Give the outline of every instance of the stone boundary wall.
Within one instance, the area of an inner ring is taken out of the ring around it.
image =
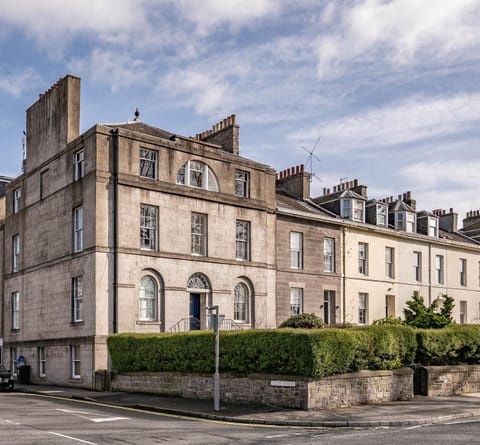
[[[425,366],[428,373],[428,396],[445,396],[456,395],[464,393],[480,392],[480,365],[457,365],[455,366]]]
[[[355,373],[337,375],[316,380],[298,379],[291,377],[261,375],[253,374],[247,377],[221,376],[220,386],[221,402],[228,402],[301,409],[322,409],[365,404],[373,404],[398,400],[407,400],[413,398],[413,384],[412,371],[409,367],[390,371],[363,371]],[[112,391],[118,391],[152,393],[201,399],[213,399],[213,377],[199,374],[153,373],[127,373],[112,376],[111,387]]]

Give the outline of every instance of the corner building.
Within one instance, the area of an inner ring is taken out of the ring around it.
[[[3,288],[3,362],[14,370],[19,356],[23,356],[35,382],[70,384],[91,387],[94,383],[94,371],[109,368],[106,341],[108,334],[120,332],[150,333],[205,329],[207,322],[206,305],[219,305],[225,316],[222,329],[269,328],[275,325],[275,170],[239,156],[239,128],[233,115],[194,137],[184,137],[152,127],[140,121],[138,114],[133,121],[119,124],[98,124],[79,135],[80,97],[80,78],[65,76],[27,110],[27,154],[22,175],[6,184],[5,193]]]

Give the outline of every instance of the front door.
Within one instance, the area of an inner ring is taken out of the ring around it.
[[[190,293],[190,330],[199,330],[200,328],[200,294],[196,293]]]

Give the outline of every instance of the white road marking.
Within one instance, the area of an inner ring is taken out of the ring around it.
[[[91,445],[99,445],[96,443],[87,441],[70,436],[69,436],[54,432],[47,432],[50,434],[73,440],[84,444]]]
[[[40,393],[48,394],[57,393],[62,393],[65,391],[61,390],[46,390],[42,391],[37,391]]]
[[[466,423],[475,423],[479,422],[479,420],[478,418],[474,420],[468,420],[456,421],[445,423],[447,425],[461,424]]]
[[[414,426],[406,427],[403,429],[409,430],[414,429],[421,428],[427,425],[416,425]]]
[[[10,420],[3,420],[7,423],[8,423],[16,425],[20,425],[21,423]]]
[[[94,422],[98,423],[103,422],[108,422],[120,420],[129,420],[129,418],[125,417],[112,417],[108,418],[104,418],[90,419],[91,420]]]
[[[105,415],[98,414],[96,415],[101,417],[92,417],[93,413],[89,412],[72,410],[62,409],[55,409],[58,411],[65,412],[96,423],[104,422],[108,422],[120,420],[129,420],[129,418],[127,417],[108,417]]]

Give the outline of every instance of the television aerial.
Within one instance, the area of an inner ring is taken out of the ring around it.
[[[316,141],[312,149],[311,150],[308,148],[302,145],[300,145],[301,148],[308,153],[308,157],[306,163],[307,167],[309,167],[310,179],[311,182],[314,176],[321,183],[321,179],[313,172],[313,159],[314,159],[319,162],[322,162],[320,158],[315,155],[314,153],[318,145],[321,138],[321,136],[319,136]]]

